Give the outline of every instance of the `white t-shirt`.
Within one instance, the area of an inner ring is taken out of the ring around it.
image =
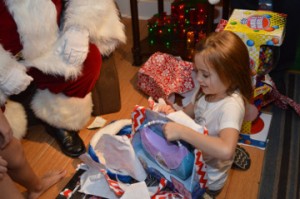
[[[245,108],[243,100],[241,96],[237,91],[230,96],[228,96],[221,100],[216,102],[207,102],[204,95],[199,100],[195,102],[195,106],[194,110],[195,114],[195,122],[206,127],[208,131],[209,136],[213,136],[218,137],[221,129],[228,128],[232,128],[236,129],[240,131],[244,117],[245,112]],[[218,190],[222,188],[227,178],[228,173],[227,172],[231,167],[233,160],[225,161],[220,160],[203,153],[203,157],[205,162],[207,166],[208,188],[211,190]]]

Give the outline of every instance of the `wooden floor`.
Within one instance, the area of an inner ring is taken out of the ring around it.
[[[68,172],[67,176],[61,181],[46,192],[41,198],[44,199],[50,199],[55,198],[70,179],[74,173],[77,166],[80,162],[78,159],[69,158],[61,153],[58,146],[52,138],[45,133],[44,129],[40,126],[33,126],[29,128],[27,136],[22,141],[26,155],[31,165],[38,175],[41,175],[49,170],[65,168]],[[120,112],[104,115],[102,115],[108,122],[119,119],[129,119],[132,111],[135,105],[142,105],[147,106],[147,96],[144,95],[135,88],[136,78],[136,74],[139,68],[131,65],[132,61],[131,46],[132,48],[131,23],[131,19],[122,19],[126,27],[127,40],[127,44],[119,46],[115,53],[115,59],[118,71],[120,83],[122,106]],[[250,154],[252,162],[251,168],[247,171],[243,171],[231,170],[229,179],[228,180],[218,199],[256,199],[259,188],[262,166],[264,155],[264,151],[250,147],[245,147]],[[81,137],[87,146],[94,133],[95,134],[96,130],[91,130],[83,129],[79,132]],[[141,38],[145,37],[147,33],[146,21],[141,21],[140,24],[141,34]],[[19,186],[20,191],[24,191],[24,189]],[[91,122],[93,118],[89,121]]]

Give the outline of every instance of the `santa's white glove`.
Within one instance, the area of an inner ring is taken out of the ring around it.
[[[58,47],[56,52],[61,55],[66,63],[71,65],[78,66],[82,64],[85,60],[86,59],[89,47],[89,33],[87,29],[82,27],[76,26],[71,26],[65,31],[60,39],[60,43]]]
[[[31,76],[27,75],[25,70],[20,68],[13,68],[13,69],[9,71],[6,75],[1,77],[0,80],[0,88],[3,93],[8,96],[11,95],[18,94],[26,89],[30,83],[33,79]]]

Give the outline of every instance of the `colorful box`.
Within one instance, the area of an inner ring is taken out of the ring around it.
[[[242,126],[241,132],[239,138],[239,143],[253,146],[261,149],[265,149],[267,144],[268,138],[267,140],[272,117],[272,113],[262,112],[255,121],[244,122]]]
[[[251,60],[251,66],[258,74],[265,73],[266,69],[259,68],[260,64],[259,62],[261,58],[260,56],[261,46],[279,46],[283,43],[285,32],[286,19],[287,15],[270,11],[265,11],[261,10],[257,11],[237,9],[235,9],[232,14],[224,30],[232,31],[239,35],[245,43],[248,49]]]

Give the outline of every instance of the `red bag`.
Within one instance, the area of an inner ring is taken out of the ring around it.
[[[158,98],[162,98],[166,100],[170,94],[175,93],[182,94],[191,90],[194,88],[194,84],[192,76],[192,72],[194,67],[192,62],[184,61],[166,53],[156,52],[148,59],[138,72],[138,80],[137,84],[138,88],[150,96],[155,100],[158,100]]]

